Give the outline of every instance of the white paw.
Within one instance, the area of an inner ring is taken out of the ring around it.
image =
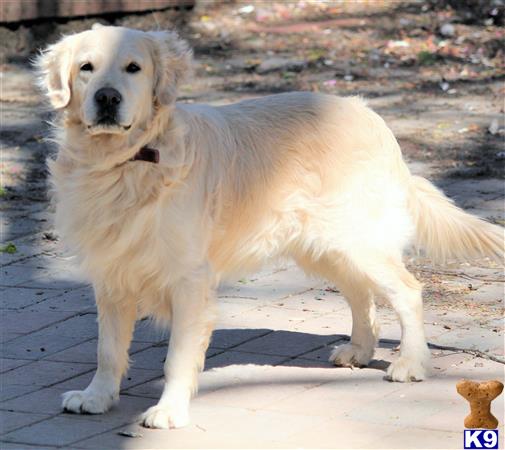
[[[180,428],[187,425],[189,422],[189,418],[188,411],[180,409],[172,408],[165,406],[155,405],[143,413],[140,419],[143,425],[148,428],[159,428],[163,429],[170,428]]]
[[[386,380],[401,382],[421,381],[427,378],[429,374],[429,359],[414,359],[400,356],[397,360],[392,362],[387,371]]]
[[[364,348],[358,344],[347,343],[335,347],[330,355],[329,362],[331,362],[338,366],[365,366],[369,363],[373,356],[374,348]]]
[[[117,399],[117,396],[100,393],[96,391],[87,389],[83,391],[69,391],[63,394],[62,406],[64,410],[75,413],[86,414],[100,414],[106,412]]]

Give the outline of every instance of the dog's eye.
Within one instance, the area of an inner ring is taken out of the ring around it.
[[[81,71],[93,71],[93,66],[90,62],[83,64],[80,68]]]
[[[126,72],[130,73],[134,73],[140,71],[141,69],[139,65],[133,62],[129,64],[128,65],[126,68]]]

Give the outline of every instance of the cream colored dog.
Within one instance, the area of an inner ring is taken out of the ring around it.
[[[53,107],[62,113],[55,131],[60,153],[49,165],[55,194],[57,228],[94,284],[99,321],[98,370],[87,389],[65,393],[62,407],[73,412],[104,413],[118,397],[120,381],[128,366],[128,350],[136,318],[149,315],[172,327],[165,367],[165,386],[160,401],[143,414],[143,423],[149,427],[178,427],[187,423],[189,399],[197,386],[197,374],[202,368],[215,316],[215,290],[220,280],[259,268],[267,259],[292,257],[306,272],[322,276],[339,287],[351,306],[353,321],[351,342],[335,348],[330,359],[336,364],[366,365],[371,359],[378,339],[373,294],[385,295],[399,315],[402,332],[400,357],[390,365],[387,376],[392,381],[422,380],[427,376],[430,357],[423,329],[421,286],[402,263],[402,251],[413,242],[438,259],[484,255],[503,257],[503,230],[460,210],[427,180],[410,174],[394,136],[382,120],[359,99],[307,93],[295,93],[276,95],[220,107],[175,104],[178,86],[188,70],[192,52],[173,32],[144,32],[116,27],[95,27],[90,31],[68,36],[42,53],[38,61],[42,84]]]

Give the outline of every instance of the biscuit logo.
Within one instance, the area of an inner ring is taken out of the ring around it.
[[[498,449],[498,430],[480,430],[464,429],[464,449]]]
[[[477,382],[466,380],[458,382],[456,388],[458,393],[468,401],[470,405],[470,414],[465,418],[464,423],[466,430],[464,430],[464,449],[493,449],[498,448],[498,420],[491,412],[491,402],[500,395],[503,390],[504,385],[499,381],[495,380],[483,382]]]

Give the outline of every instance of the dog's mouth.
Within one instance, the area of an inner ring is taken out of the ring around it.
[[[126,125],[119,123],[115,115],[108,114],[106,115],[102,115],[92,124],[87,126],[88,131],[92,134],[99,134],[106,133],[117,134],[122,133],[127,131],[131,129],[131,124]]]

